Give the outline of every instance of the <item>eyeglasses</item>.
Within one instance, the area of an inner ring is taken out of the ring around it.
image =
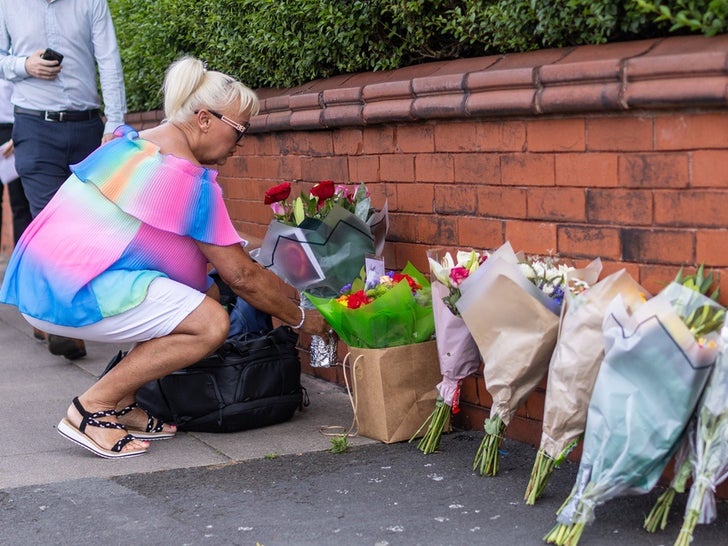
[[[208,112],[221,121],[231,127],[235,130],[237,136],[236,143],[240,141],[248,130],[250,123],[246,122],[243,124],[239,124],[227,117],[215,111],[208,109]],[[199,113],[195,110],[195,114]]]

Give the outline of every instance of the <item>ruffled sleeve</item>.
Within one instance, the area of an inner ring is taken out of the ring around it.
[[[157,146],[138,137],[138,133],[130,126],[120,126],[116,132],[117,138],[103,146],[80,163],[71,166],[71,170],[82,182],[95,184],[102,194],[126,213],[149,225],[161,230],[192,238],[202,242],[222,246],[240,243],[241,239],[231,221],[222,197],[222,191],[216,180],[217,172],[194,164],[186,160],[170,155],[161,155]]]

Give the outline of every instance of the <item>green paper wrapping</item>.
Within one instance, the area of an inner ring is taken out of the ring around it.
[[[399,282],[396,286],[372,302],[357,309],[349,309],[333,299],[318,297],[306,292],[304,294],[325,318],[340,338],[350,347],[367,348],[384,348],[423,342],[431,339],[434,332],[434,318],[430,296],[426,305],[422,305],[413,295],[407,282]],[[408,263],[401,273],[409,275],[423,287],[423,291],[429,295],[430,283],[415,267]]]

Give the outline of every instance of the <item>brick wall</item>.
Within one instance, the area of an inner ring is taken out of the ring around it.
[[[239,231],[262,238],[272,214],[262,200],[265,189],[281,181],[298,181],[302,190],[325,178],[344,183],[366,182],[377,206],[388,200],[391,224],[385,255],[388,268],[402,268],[408,260],[426,272],[425,250],[432,246],[494,248],[509,240],[515,249],[531,253],[555,252],[580,264],[602,257],[605,275],[624,267],[647,289],[656,293],[683,265],[691,269],[702,262],[714,270],[723,293],[723,304],[728,301],[728,166],[728,37],[683,37],[564,49],[427,64],[395,71],[344,76],[314,82],[288,91],[261,90],[262,108],[237,155],[221,169],[220,178],[230,212]],[[479,374],[465,380],[457,426],[480,430],[491,402]],[[538,445],[543,411],[543,382],[507,429],[509,436]],[[343,384],[340,367],[324,370],[305,367],[306,372]],[[159,122],[161,114],[153,112],[128,118],[139,128]]]

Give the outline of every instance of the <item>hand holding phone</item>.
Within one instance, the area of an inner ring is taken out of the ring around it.
[[[60,66],[64,57],[62,54],[50,48],[46,48],[46,49],[41,56],[42,59],[47,60],[53,60],[57,61]]]

